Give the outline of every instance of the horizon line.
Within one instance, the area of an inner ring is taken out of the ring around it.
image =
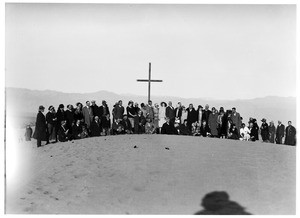
[[[152,97],[160,97],[158,98],[165,97],[175,98],[190,99],[200,99],[212,101],[231,101],[248,100],[261,99],[271,97],[290,98],[297,98],[297,94],[296,96],[289,95],[291,96],[285,96],[271,95],[261,96],[250,98],[246,98],[240,99],[242,98],[230,99],[219,99],[212,97],[190,97],[172,96],[152,95]],[[147,98],[147,95],[141,95],[129,93],[117,93],[112,91],[106,90],[100,90],[92,92],[67,92],[58,90],[44,89],[43,90],[39,89],[33,89],[18,87],[11,87],[5,86],[5,89],[9,88],[16,89],[23,89],[33,91],[39,91],[44,92],[48,91],[53,92],[57,92],[65,94],[82,94],[80,95],[89,94],[94,94],[100,92],[108,92],[117,95],[126,96],[130,95],[139,97],[143,97]]]

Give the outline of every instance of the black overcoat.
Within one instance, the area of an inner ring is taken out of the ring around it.
[[[33,137],[34,138],[38,140],[45,141],[47,140],[47,132],[46,119],[43,113],[42,112],[38,112],[37,116],[36,121],[35,131]]]

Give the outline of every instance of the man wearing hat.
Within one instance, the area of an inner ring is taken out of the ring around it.
[[[43,113],[45,108],[41,105],[40,107],[39,105],[39,109],[36,120],[35,131],[33,136],[36,140],[37,138],[37,147],[41,147],[41,141],[47,141],[47,130],[46,121],[45,117]]]
[[[269,128],[267,122],[266,124],[266,119],[264,118],[260,121],[262,121],[261,128],[260,126],[261,134],[263,142],[268,142],[269,140]]]

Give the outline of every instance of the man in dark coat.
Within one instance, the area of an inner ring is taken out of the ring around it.
[[[171,123],[174,123],[175,121],[175,110],[173,106],[172,107],[172,103],[170,100],[166,109],[166,117],[168,117]]]
[[[72,130],[72,126],[76,123],[73,122],[75,122],[74,117],[74,112],[73,105],[69,104],[67,107],[67,110],[65,111],[65,115],[67,123],[67,127],[71,130]]]
[[[255,130],[253,122],[249,122],[250,137],[250,141],[256,141],[256,128]]]
[[[276,131],[276,135],[275,140],[276,144],[282,144],[282,140],[284,136],[285,130],[285,126],[280,122],[282,121],[278,121],[278,125]]]
[[[170,120],[167,116],[166,118],[166,122],[163,125],[161,129],[161,134],[176,135],[178,134],[178,132],[174,126],[174,123],[170,122]]]
[[[45,117],[43,113],[45,108],[41,105],[40,107],[39,105],[39,111],[37,115],[35,129],[34,136],[33,136],[36,140],[37,138],[37,147],[41,147],[41,141],[47,141],[48,144],[47,137],[47,130],[46,121]]]
[[[175,109],[175,118],[176,118],[180,119],[178,120],[181,121],[182,111],[183,110],[182,107],[181,102],[178,102],[177,107]]]
[[[236,127],[238,130],[239,132],[240,130],[240,128],[242,123],[242,119],[239,113],[235,111],[237,110],[236,109],[234,106],[232,109],[231,117],[232,123],[236,125]]]
[[[209,105],[207,104],[206,103],[205,108],[203,111],[202,117],[202,121],[206,120],[204,121],[208,122],[209,114],[210,116],[211,112],[209,109]]]
[[[288,126],[286,127],[285,142],[286,145],[290,145],[295,146],[296,144],[296,129],[293,125],[292,127],[292,122],[290,121],[288,121]]]
[[[262,122],[260,130],[261,128],[261,134],[263,142],[268,142],[269,140],[269,127],[267,123],[266,124],[266,119],[264,118],[261,120]]]
[[[91,106],[94,118],[96,116],[98,116],[100,120],[101,118],[100,109],[96,103],[95,99],[94,101],[93,99],[91,102],[92,105]]]
[[[102,131],[102,129],[100,121],[98,116],[95,116],[94,119],[91,124],[90,129],[90,133],[92,137],[95,136],[100,136]]]
[[[102,104],[99,108],[100,117],[99,117],[101,121],[101,123],[100,121],[101,125],[103,133],[103,134],[107,135],[107,133],[108,133],[111,126],[110,115],[109,107],[107,106],[107,102],[104,100],[102,100]]]
[[[102,120],[104,117],[105,119],[107,115],[111,113],[110,112],[109,109],[105,100],[104,101],[103,99],[102,104],[99,108],[99,114],[100,114],[99,118]]]
[[[255,134],[255,140],[259,140],[259,127],[257,123],[257,120],[255,119],[253,119],[253,126]]]
[[[57,117],[55,112],[55,108],[51,105],[48,109],[49,111],[46,115],[47,134],[48,138],[47,137],[47,142],[57,142]]]
[[[240,138],[239,132],[236,126],[237,125],[233,123],[231,126],[230,130],[229,131],[228,139],[232,139],[237,140]]]
[[[189,104],[189,108],[187,110],[187,124],[190,130],[191,130],[192,123],[196,122],[197,120],[197,111],[194,109],[193,104]]]

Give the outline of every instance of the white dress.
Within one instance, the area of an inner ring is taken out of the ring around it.
[[[159,110],[159,127],[163,127],[162,126],[165,122],[166,111],[166,107],[160,107]]]

